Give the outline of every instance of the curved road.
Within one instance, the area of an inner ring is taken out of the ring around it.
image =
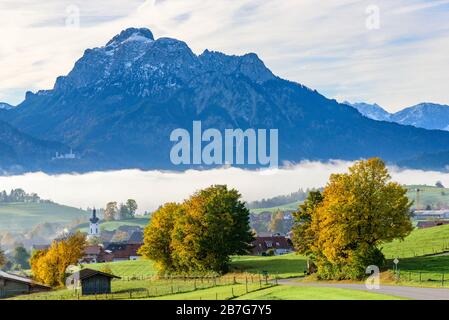
[[[291,279],[286,279],[278,280],[278,283],[283,285],[298,286],[321,287],[327,287],[349,289],[366,291],[400,297],[418,300],[449,300],[449,289],[431,288],[424,288],[401,286],[391,286],[381,285],[380,289],[370,290],[363,284],[329,283],[307,282],[298,281],[302,278],[293,278]]]

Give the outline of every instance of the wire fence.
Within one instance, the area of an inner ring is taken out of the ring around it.
[[[277,284],[277,276],[265,274],[233,274],[222,276],[193,277],[185,276],[169,276],[160,278],[144,276],[129,277],[113,280],[111,284],[112,292],[104,294],[98,294],[82,295],[80,288],[74,289],[57,290],[46,293],[42,293],[25,295],[22,294],[19,298],[29,300],[109,300],[148,299],[186,293],[192,293],[192,299],[206,299],[210,300],[214,299],[221,300],[231,299],[235,297]],[[210,290],[204,294],[198,294],[201,290],[217,288],[217,293]]]
[[[397,270],[399,271],[392,271],[395,277],[396,282],[401,283],[418,284],[422,286],[432,286],[449,287],[449,274],[445,273],[431,272],[407,271]]]
[[[429,256],[448,253],[449,255],[449,242],[443,242],[429,246],[428,244],[421,246],[415,246],[408,248],[397,250],[387,251],[385,255],[387,259],[402,258],[407,258],[425,256]]]

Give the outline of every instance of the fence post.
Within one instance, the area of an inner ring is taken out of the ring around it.
[[[422,280],[422,272],[419,272],[419,281],[421,284]]]
[[[444,272],[442,275],[442,286],[444,286],[444,280],[445,282],[444,276]]]
[[[233,298],[234,296],[234,291],[233,287],[231,287],[232,295]]]

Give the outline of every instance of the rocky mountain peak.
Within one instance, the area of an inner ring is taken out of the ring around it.
[[[154,37],[152,33],[149,29],[145,28],[129,28],[124,30],[117,35],[112,38],[106,45],[106,47],[111,46],[116,46],[123,43],[128,42],[134,41],[147,42],[154,41]]]

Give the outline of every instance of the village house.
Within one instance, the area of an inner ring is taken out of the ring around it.
[[[48,291],[52,288],[36,283],[32,279],[0,271],[0,298],[4,298],[19,295],[34,293],[37,292]]]
[[[109,261],[112,261],[112,255],[111,253],[106,251],[102,245],[91,245],[85,247],[83,256],[79,263],[84,264],[97,263],[101,263]]]
[[[284,236],[278,235],[274,235],[270,236],[265,236],[261,237],[261,236],[256,237],[252,244],[252,255],[267,255],[271,251],[275,255],[280,255],[292,252],[294,251],[293,245],[290,239]]]
[[[144,243],[110,243],[105,249],[106,252],[110,254],[110,261],[138,260],[137,259],[141,257],[140,256],[137,252],[139,249],[143,244]]]

